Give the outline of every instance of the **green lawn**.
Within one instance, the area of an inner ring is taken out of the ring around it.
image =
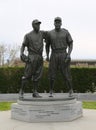
[[[83,108],[88,109],[96,109],[96,102],[91,102],[93,101],[89,102],[90,101],[86,102],[88,101],[85,102],[84,100],[83,104]]]
[[[4,111],[12,109],[11,108],[11,104],[14,102],[0,102],[0,111]],[[84,100],[83,104],[83,108],[88,109],[96,109],[96,102],[86,102],[88,101],[85,102]]]
[[[11,104],[14,102],[0,102],[0,111],[4,111],[12,109],[11,108]]]

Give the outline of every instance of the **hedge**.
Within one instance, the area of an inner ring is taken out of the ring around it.
[[[96,68],[71,68],[72,80],[74,92],[78,92],[79,94],[79,92],[84,93],[89,91],[92,92],[96,91]],[[21,77],[22,77],[24,72],[24,68],[22,67],[9,67],[5,68],[0,68],[0,93],[18,93],[21,85]],[[43,91],[49,92],[49,87],[48,72],[48,68],[46,67],[44,67],[44,69],[42,77],[40,81],[38,91],[41,92],[45,92]],[[63,91],[64,92],[68,92],[68,89],[62,76],[58,71],[57,76],[55,83],[54,90],[55,92],[59,92]],[[32,92],[32,85],[33,87],[32,81],[29,81],[25,88],[25,92]]]

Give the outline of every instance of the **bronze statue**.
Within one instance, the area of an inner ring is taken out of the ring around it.
[[[23,98],[24,91],[24,87],[29,79],[32,79],[33,83],[33,97],[41,97],[38,92],[37,93],[39,79],[40,79],[42,74],[43,60],[42,54],[43,48],[43,39],[45,39],[45,33],[44,31],[40,31],[40,26],[41,22],[39,20],[35,19],[36,20],[33,20],[32,24],[33,30],[27,34],[25,35],[23,43],[22,42],[21,52],[20,56],[22,61],[26,63],[24,74],[24,76],[22,78],[22,85],[20,89],[19,96],[19,98]],[[24,52],[26,46],[28,50],[28,56],[25,55]]]
[[[63,76],[66,80],[67,85],[69,88],[69,96],[72,96],[73,91],[72,86],[72,80],[70,72],[70,60],[71,60],[70,56],[73,46],[73,41],[70,34],[67,29],[61,28],[62,23],[62,19],[60,17],[56,17],[54,20],[54,23],[55,29],[52,30],[48,32],[46,48],[47,57],[47,61],[49,61],[49,55],[50,47],[51,45],[51,50],[52,50],[50,58],[49,67],[49,71],[50,87],[50,97],[52,97],[53,90],[54,86],[54,82],[56,75],[57,70],[60,69],[61,72]],[[68,52],[67,50],[68,48]]]

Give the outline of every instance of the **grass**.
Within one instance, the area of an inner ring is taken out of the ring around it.
[[[0,111],[4,111],[12,109],[11,108],[11,104],[14,102],[0,102]],[[91,102],[93,101],[89,102],[85,101],[83,103],[83,108],[86,109],[96,109],[96,102]]]
[[[0,102],[0,111],[4,111],[12,109],[11,108],[11,104],[14,102]]]
[[[83,104],[83,108],[88,109],[96,109],[96,102],[90,101],[86,102],[88,101],[85,102],[84,100]]]

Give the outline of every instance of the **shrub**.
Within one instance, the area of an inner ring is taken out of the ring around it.
[[[83,93],[88,91],[93,92],[96,90],[96,68],[71,68],[72,80],[74,92],[81,92]],[[0,68],[0,93],[18,93],[21,85],[21,78],[24,72],[24,68],[22,67],[9,67],[7,68]],[[48,68],[46,67],[44,67],[43,74],[41,79],[39,85],[38,91],[40,92],[44,92],[44,90],[49,91],[49,87],[48,72]],[[62,92],[60,91],[67,92],[68,90],[68,89],[62,76],[60,73],[61,72],[58,72],[55,83],[54,90],[56,92]],[[33,85],[31,81],[30,80],[28,84],[27,84],[25,88],[25,92],[32,92],[32,87]]]

